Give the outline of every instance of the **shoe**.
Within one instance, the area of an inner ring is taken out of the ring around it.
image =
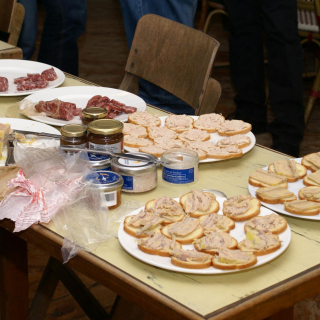
[[[267,127],[267,122],[263,122],[257,121],[252,120],[252,121],[244,119],[240,119],[240,118],[236,116],[236,111],[235,111],[226,116],[226,120],[242,120],[251,124],[252,126],[252,133],[256,135],[256,134],[260,134],[268,132]]]
[[[299,147],[298,147],[283,143],[280,143],[271,147],[272,149],[283,153],[294,157],[297,158],[299,157],[299,153],[300,153]]]

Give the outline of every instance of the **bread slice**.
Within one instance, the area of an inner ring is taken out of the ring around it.
[[[225,270],[233,270],[249,268],[257,263],[257,259],[255,255],[251,252],[244,252],[240,250],[233,250],[225,249],[219,251],[217,256],[213,257],[212,259],[212,263],[213,267],[218,269]]]
[[[195,239],[200,238],[202,237],[204,233],[204,229],[202,225],[197,220],[190,218],[185,217],[181,222],[177,222],[169,225],[164,226],[161,230],[162,234],[167,237],[171,239],[175,237],[176,241],[182,244],[191,244],[194,240]]]
[[[192,141],[190,142],[199,141],[206,141],[210,139],[210,135],[208,132],[198,129],[190,129],[180,134],[179,133],[178,139],[180,139],[182,141]]]
[[[150,145],[152,146],[141,147],[140,146],[139,151],[142,152],[154,155],[155,157],[160,158],[163,152],[167,151],[167,149],[165,149],[161,146],[157,145]]]
[[[151,126],[147,128],[148,132],[148,135],[150,140],[154,140],[156,138],[163,138],[172,139],[176,139],[178,138],[178,134],[174,131],[165,127],[163,127]]]
[[[225,119],[222,115],[213,113],[209,113],[211,114],[206,114],[200,115],[198,119],[193,123],[194,128],[204,130],[210,133],[216,132],[221,123],[222,123],[226,120]]]
[[[284,210],[288,212],[293,214],[300,215],[311,216],[319,214],[320,210],[320,203],[311,201],[303,200],[298,200],[290,202],[285,202],[284,205]]]
[[[305,187],[299,190],[299,191],[298,195],[300,200],[305,200],[317,202],[320,202],[320,186],[308,186],[310,187]]]
[[[124,145],[128,147],[137,148],[149,146],[152,146],[153,144],[153,142],[147,139],[143,138],[139,138],[135,136],[129,135],[125,135],[124,138]]]
[[[199,219],[200,224],[204,227],[205,232],[213,231],[226,232],[228,233],[231,230],[235,228],[235,222],[231,219],[223,215],[215,213],[212,214],[203,216],[202,215]]]
[[[308,175],[303,178],[303,184],[307,186],[320,186],[320,170],[318,170]]]
[[[225,249],[236,249],[238,243],[236,239],[232,237],[227,233],[223,232],[212,231],[207,233],[202,238],[194,240],[194,246],[197,251],[202,252],[203,252],[214,255],[216,254],[218,250]]]
[[[277,250],[281,247],[281,243],[277,235],[270,232],[265,232],[260,230],[254,229],[248,226],[247,225],[246,232],[246,239],[238,243],[238,248],[242,251],[251,252],[258,256],[269,254]]]
[[[193,118],[186,115],[169,115],[165,120],[165,125],[167,128],[172,130],[178,133],[182,133],[183,132],[193,128],[193,124],[194,120]]]
[[[146,128],[140,125],[136,125],[131,123],[124,123],[123,131],[122,131],[124,135],[130,135],[135,136],[139,138],[147,138],[148,136],[148,134]]]
[[[219,204],[216,198],[213,194],[207,192],[203,192],[200,190],[192,190],[192,191],[184,195],[180,198],[180,203],[187,214],[194,218],[198,218],[204,215],[208,215],[209,214],[218,212],[219,208]]]
[[[156,216],[154,220],[150,219],[146,221],[142,219],[141,224],[138,225],[140,226],[135,226],[131,224],[132,220],[135,216],[129,216],[125,218],[124,223],[124,231],[130,235],[134,237],[140,238],[147,237],[151,234],[160,231],[162,227],[161,223],[165,220],[158,217],[157,218]],[[151,227],[147,228],[149,224],[147,223],[151,221],[150,226]],[[149,213],[149,215],[153,215],[151,214]]]
[[[260,214],[260,210],[261,204],[259,200],[251,196],[238,195],[238,196],[231,197],[224,201],[223,206],[223,214],[233,220],[237,222],[244,221],[248,220]]]
[[[265,232],[270,232],[274,234],[279,234],[285,231],[287,227],[287,223],[286,219],[280,216],[273,213],[272,214],[264,216],[257,216],[246,222],[244,228],[245,232],[247,232],[247,228],[250,227],[250,228],[259,230]]]
[[[287,178],[283,176],[278,175],[278,174],[266,171],[266,170],[259,169],[250,174],[249,179],[249,184],[257,187],[259,187],[278,186],[287,188],[288,185]]]
[[[150,113],[146,111],[140,111],[136,112],[129,114],[128,119],[129,122],[134,124],[139,125],[146,127],[153,126],[159,126],[161,125],[161,121],[158,116],[153,115]]]
[[[243,153],[241,149],[240,149],[236,146],[228,146],[224,148],[217,147],[211,148],[206,150],[207,156],[207,158],[218,159],[227,159],[241,157]]]
[[[145,206],[145,210],[154,214],[164,219],[163,224],[164,225],[176,222],[182,221],[186,216],[181,205],[171,197],[158,197],[158,198],[148,201]]]
[[[280,161],[276,161],[268,166],[268,170],[271,172],[276,173],[279,175],[284,176],[286,177],[288,182],[294,182],[298,180],[298,179],[302,179],[307,173],[307,168],[302,165],[298,163],[293,160],[278,160]]]
[[[271,204],[283,203],[287,201],[292,201],[297,200],[297,198],[294,193],[290,191],[285,188],[277,186],[274,186],[270,187],[266,187],[260,188],[256,190],[256,196],[260,201]]]
[[[217,146],[223,148],[229,146],[237,146],[238,148],[242,148],[246,147],[250,145],[251,141],[250,137],[243,134],[240,134],[236,135],[225,138],[222,139],[217,142]]]
[[[218,130],[218,134],[224,136],[231,136],[235,135],[249,133],[247,132],[251,131],[252,127],[250,123],[247,123],[241,120],[227,120],[219,126]]]
[[[301,163],[303,165],[308,169],[309,169],[314,172],[320,169],[320,152],[316,153],[309,154],[303,157]]]
[[[210,267],[212,263],[211,257],[212,256],[207,254],[199,252],[192,250],[175,249],[171,251],[171,263],[179,267],[191,269],[202,269]]]
[[[152,255],[157,255],[166,257],[170,257],[172,255],[168,252],[172,249],[176,248],[180,249],[182,248],[181,244],[175,241],[171,240],[164,236],[159,232],[152,234],[149,237],[145,238],[141,238],[138,242],[138,248],[145,253]]]
[[[158,138],[154,138],[153,143],[154,141],[154,145],[167,150],[175,148],[183,148],[183,143],[182,141],[177,139],[173,139],[162,137]]]
[[[196,143],[185,142],[183,145],[183,148],[186,149],[194,151],[198,153],[199,160],[203,160],[207,158],[207,155],[205,151],[204,151],[196,145]],[[179,141],[181,141],[180,139]],[[200,143],[199,141],[198,143]]]

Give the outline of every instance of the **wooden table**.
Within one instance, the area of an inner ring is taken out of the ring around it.
[[[2,41],[0,41],[0,59],[22,59],[23,55],[22,50],[19,48]]]
[[[318,292],[320,283],[320,230],[318,222],[296,218],[286,217],[292,231],[292,241],[287,250],[279,257],[266,265],[237,273],[220,275],[195,275],[170,272],[142,263],[125,252],[116,238],[91,253],[81,252],[67,264],[125,298],[141,306],[158,317],[164,319],[263,319],[275,314],[271,319],[291,319],[293,315],[293,304]],[[61,247],[63,239],[56,231],[52,223],[45,225],[35,225],[23,232],[12,235],[13,225],[11,221],[0,221],[0,267],[0,288],[2,288],[2,298],[0,308],[4,319],[27,319],[28,308],[27,291],[27,261],[26,242],[32,243],[57,259],[61,260]],[[221,190],[228,196],[240,194],[248,194],[247,185],[248,175],[255,169],[261,168],[275,160],[285,158],[285,156],[260,146],[256,147],[240,159],[201,164],[199,168],[199,179],[191,188],[209,188]],[[159,170],[159,186],[153,191],[138,195],[123,195],[123,200],[146,201],[159,196],[167,196],[178,197],[190,190],[191,186],[172,187],[162,182]],[[0,116],[5,114],[6,110],[21,98],[0,98]],[[67,77],[63,86],[88,85],[88,83]],[[165,115],[164,112],[148,107],[148,111],[154,114]]]

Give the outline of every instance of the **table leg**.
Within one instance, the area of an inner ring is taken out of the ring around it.
[[[21,320],[28,319],[28,308],[29,304],[28,295],[28,268],[27,247],[27,243],[23,240],[1,227],[0,228],[0,316],[1,320],[8,320],[17,319]]]
[[[289,308],[280,310],[280,311],[266,319],[267,320],[293,320],[294,318],[294,306],[290,307]]]

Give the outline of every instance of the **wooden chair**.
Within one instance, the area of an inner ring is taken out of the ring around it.
[[[221,86],[216,80],[209,78],[212,68],[214,60],[219,44],[216,40],[201,32],[181,24],[153,14],[149,14],[142,17],[138,22],[125,70],[125,75],[119,89],[138,94],[138,82],[140,77],[168,91],[193,107],[196,115],[213,112],[219,99],[221,92]]]
[[[299,33],[302,39],[301,44],[303,45],[309,42],[314,43],[320,50],[320,32],[319,28],[320,10],[320,0],[298,0],[297,4],[298,6],[298,27]],[[316,77],[305,108],[305,122],[307,123],[316,99],[320,97],[320,76],[319,59],[316,55],[315,70],[311,72],[304,72],[303,77],[309,77],[314,76]]]
[[[0,32],[9,34],[8,43],[16,47],[18,41],[25,13],[25,10],[22,4],[18,3],[17,4],[17,0],[0,0]]]

